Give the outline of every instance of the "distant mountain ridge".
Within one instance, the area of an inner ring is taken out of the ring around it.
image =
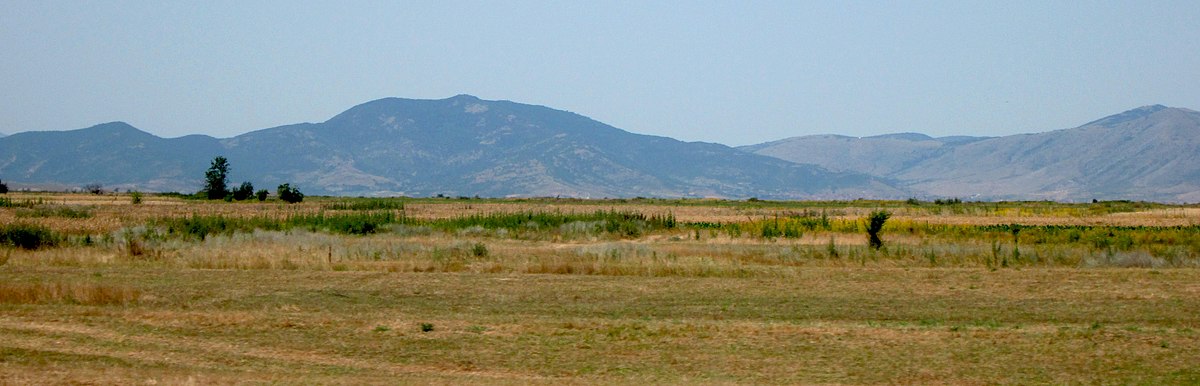
[[[70,131],[21,132],[0,138],[0,178],[14,186],[76,187],[90,183],[136,190],[193,192],[200,188],[204,170],[213,156],[224,155],[232,162],[231,182],[249,181],[264,189],[289,181],[310,194],[388,196],[393,195],[625,197],[701,197],[787,199],[824,199],[938,197],[996,200],[1061,200],[1121,199],[1200,203],[1200,112],[1155,104],[1111,115],[1072,129],[999,137],[932,137],[917,133],[899,133],[860,138],[837,135],[815,135],[791,138],[738,148],[630,133],[577,114],[539,106],[461,95],[441,100],[386,98],[361,104],[320,123],[302,123],[259,130],[226,139],[197,135],[163,139],[118,121]]]
[[[1041,133],[988,138],[960,137],[932,138],[909,134],[857,138],[840,136],[803,136],[744,147],[740,149],[791,161],[817,164],[835,171],[861,172],[893,180],[916,194],[934,197],[957,197],[979,199],[1006,199],[1080,201],[1095,199],[1123,199],[1178,202],[1200,202],[1200,113],[1187,109],[1153,105],[1134,109],[1099,119],[1075,128]]]
[[[486,101],[465,94],[442,100],[387,98],[360,104],[322,123],[304,123],[264,129],[225,139],[196,135],[164,140],[120,122],[63,132],[22,132],[0,140],[0,178],[18,183],[82,184],[96,182],[128,189],[189,192],[199,189],[204,170],[214,155],[225,155],[232,165],[231,182],[251,181],[261,188],[289,181],[311,194],[429,196],[434,195],[617,197],[757,197],[774,199],[892,197],[907,194],[884,179],[854,172],[831,172],[815,165],[800,165],[715,144],[682,142],[674,139],[629,133],[577,114],[509,101]]]
[[[818,165],[833,171],[853,171],[879,176],[889,176],[922,160],[933,156],[952,146],[987,139],[983,137],[954,137],[934,138],[923,134],[913,133],[897,133],[862,138],[831,134],[796,137],[754,145],[739,147],[743,150],[774,157],[798,163]]]

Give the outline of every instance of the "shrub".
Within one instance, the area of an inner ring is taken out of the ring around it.
[[[0,194],[4,194],[8,193],[8,187],[1,179],[0,181]]]
[[[254,189],[253,185],[249,182],[243,182],[240,186],[232,191],[232,197],[234,200],[241,201],[248,199],[254,196]]]
[[[890,217],[892,213],[882,210],[875,210],[870,213],[868,217],[867,231],[869,238],[869,246],[872,248],[877,250],[881,248],[883,244],[878,235],[885,223]]]
[[[142,193],[135,191],[134,190],[131,194],[131,204],[136,205],[138,205],[142,203],[143,197]]]
[[[293,187],[288,183],[284,183],[277,188],[277,194],[280,199],[286,202],[291,203],[297,203],[303,201],[304,195],[298,189]]]
[[[277,218],[261,217],[250,217],[244,218],[215,215],[208,216],[202,215],[193,215],[189,217],[162,218],[151,224],[165,229],[168,235],[175,235],[193,238],[202,241],[211,235],[228,235],[238,232],[248,233],[258,229],[273,231],[283,230],[287,224],[280,222]]]
[[[335,214],[327,215],[323,213],[294,215],[286,220],[287,225],[307,228],[313,231],[323,229],[338,233],[360,235],[374,234],[382,227],[397,221],[395,215],[390,212],[369,212],[365,213]]]
[[[269,193],[266,189],[261,189],[263,190],[258,190],[255,194],[259,202],[265,201]]]
[[[476,257],[486,257],[489,252],[485,244],[481,243],[475,243],[472,248],[472,254]]]
[[[59,237],[54,233],[48,229],[37,225],[17,224],[0,226],[0,245],[8,245],[30,250],[53,246],[58,243]]]
[[[84,185],[82,189],[86,192],[93,193],[91,194],[99,195],[104,193],[103,186],[98,183],[93,183]]]
[[[934,203],[937,205],[957,205],[962,204],[962,203],[961,199],[957,198],[951,198],[949,199],[935,199]]]

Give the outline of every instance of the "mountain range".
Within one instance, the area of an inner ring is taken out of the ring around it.
[[[1073,129],[999,137],[931,137],[913,132],[860,138],[836,135],[803,136],[738,148],[627,132],[574,113],[539,106],[461,95],[441,100],[386,98],[361,104],[320,123],[303,123],[259,130],[229,138],[194,135],[164,139],[118,121],[70,131],[21,132],[0,138],[0,178],[16,187],[67,188],[94,183],[127,190],[193,192],[201,188],[204,171],[214,156],[225,156],[231,162],[231,184],[249,180],[262,189],[289,182],[310,194],[380,196],[448,196],[699,197],[786,199],[921,198],[948,197],[994,200],[1057,200],[1124,199],[1181,202],[1200,202],[1200,113],[1188,109],[1149,106],[1106,117]]]
[[[857,172],[832,172],[818,166],[794,163],[713,143],[683,142],[669,138],[630,133],[574,113],[507,101],[486,101],[465,94],[442,100],[382,99],[358,105],[322,123],[305,123],[264,129],[225,139],[196,135],[167,139],[158,137],[117,121],[83,129],[59,132],[22,132],[0,139],[0,177],[18,184],[73,186],[91,183],[126,189],[191,192],[199,189],[211,158],[224,155],[232,166],[231,183],[247,180],[262,188],[288,182],[311,194],[350,195],[464,196],[675,197],[708,197],[788,199],[903,196],[905,192],[884,179]]]
[[[1070,201],[1124,199],[1169,202],[1200,202],[1200,111],[1154,105],[1130,110],[1072,128],[1041,133],[994,137],[953,137],[933,138],[918,134],[900,134],[860,138],[824,135],[797,137],[740,148],[745,150],[794,162],[816,164],[835,171],[860,172],[888,179],[919,196],[1001,200],[1047,200]]]

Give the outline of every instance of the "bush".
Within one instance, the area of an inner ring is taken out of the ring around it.
[[[333,214],[327,215],[323,213],[309,214],[299,214],[289,217],[286,221],[288,226],[304,227],[313,231],[323,229],[337,233],[360,235],[373,234],[386,225],[399,221],[393,213],[387,212],[369,212],[367,213]]]
[[[167,235],[191,238],[202,241],[212,235],[230,235],[236,232],[250,233],[257,229],[272,231],[284,230],[288,224],[281,222],[277,218],[259,217],[251,217],[245,218],[216,215],[209,216],[201,215],[193,215],[189,217],[167,218],[160,219],[151,225],[155,228],[162,228],[166,230]]]
[[[232,191],[232,196],[233,200],[242,201],[250,198],[254,196],[254,189],[253,185],[249,182],[243,182],[240,186]]]
[[[21,224],[12,224],[10,225],[0,226],[0,245],[7,245],[29,250],[37,249],[56,245],[60,238],[54,233],[48,229],[40,226]]]
[[[8,193],[8,187],[1,179],[0,181],[0,194],[4,194]]]
[[[879,250],[882,246],[882,241],[878,235],[886,221],[890,218],[891,213],[883,210],[876,210],[869,213],[868,220],[867,231],[869,238],[869,246],[874,249]]]
[[[139,192],[135,191],[131,193],[131,204],[136,205],[137,205],[141,204],[143,200],[143,195]]]
[[[265,201],[269,193],[267,190],[263,189],[262,190],[258,190],[255,194],[259,202]]]
[[[99,195],[104,193],[103,186],[98,183],[93,183],[84,185],[82,189],[86,192],[93,193],[91,194]]]
[[[280,199],[286,202],[291,203],[297,203],[303,201],[304,195],[297,188],[291,187],[289,183],[284,183],[277,188],[277,194]]]
[[[958,205],[962,204],[962,203],[961,199],[957,198],[952,198],[950,199],[935,199],[934,204],[937,205]]]
[[[472,248],[472,254],[476,257],[487,257],[489,252],[485,244],[481,243],[475,243]]]

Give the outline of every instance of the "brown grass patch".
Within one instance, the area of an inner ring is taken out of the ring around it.
[[[122,305],[136,302],[141,296],[141,292],[131,287],[88,283],[41,282],[43,283],[8,283],[0,284],[0,303],[21,304],[42,304],[63,303],[87,305]]]

